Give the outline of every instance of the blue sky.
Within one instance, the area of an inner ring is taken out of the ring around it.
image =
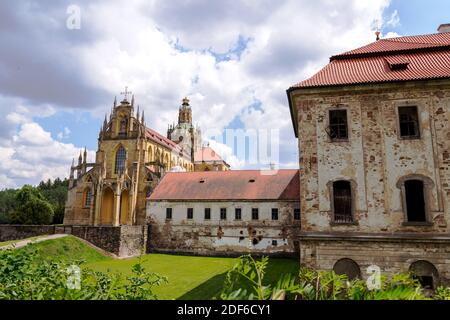
[[[0,188],[19,186],[24,183],[37,183],[42,179],[67,176],[72,158],[86,146],[92,159],[97,146],[97,136],[105,114],[109,113],[114,99],[127,85],[136,95],[136,101],[146,113],[146,124],[164,134],[168,124],[176,121],[178,108],[184,95],[190,97],[195,122],[205,131],[231,129],[278,130],[280,142],[279,163],[281,167],[298,167],[298,151],[291,125],[285,90],[291,85],[310,76],[326,64],[330,55],[364,45],[374,40],[374,25],[380,25],[383,35],[408,35],[434,33],[439,24],[449,22],[450,2],[442,0],[431,1],[381,0],[362,1],[358,0],[327,1],[292,0],[251,2],[247,1],[158,1],[150,3],[144,0],[78,1],[23,0],[0,3],[0,42],[9,44],[0,48],[0,109],[4,116],[0,120]],[[235,168],[256,167],[237,156],[229,146],[216,144],[217,151]],[[67,29],[67,7],[74,3],[80,10],[80,29]]]

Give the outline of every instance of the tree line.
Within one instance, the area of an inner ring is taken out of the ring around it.
[[[7,189],[0,191],[0,224],[59,224],[63,223],[65,204],[67,198],[68,184],[68,179],[61,180],[57,178],[54,180],[49,179],[46,181],[41,181],[38,186],[25,185],[19,189]]]

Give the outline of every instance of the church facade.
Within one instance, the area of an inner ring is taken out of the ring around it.
[[[201,131],[192,124],[192,110],[188,99],[184,98],[179,110],[178,123],[169,127],[166,137],[145,126],[144,111],[141,115],[138,108],[135,113],[134,96],[129,103],[126,91],[125,97],[118,105],[115,100],[110,116],[106,116],[98,136],[98,147],[94,163],[88,163],[86,150],[80,154],[77,164],[72,163],[70,174],[69,188],[64,220],[64,225],[90,225],[97,226],[146,225],[146,200],[166,171],[172,171],[191,172],[195,170],[228,170],[230,166],[217,155],[213,162],[207,163],[202,159],[196,159],[196,155],[211,151],[210,147],[203,146],[202,142]]]

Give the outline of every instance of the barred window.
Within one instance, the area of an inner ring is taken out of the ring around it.
[[[120,147],[117,151],[116,153],[115,164],[115,174],[119,174],[123,172],[125,170],[126,152],[125,148],[124,147]]]
[[[333,183],[334,217],[334,222],[339,223],[349,223],[353,222],[352,207],[352,196],[351,185],[349,181],[337,181]]]

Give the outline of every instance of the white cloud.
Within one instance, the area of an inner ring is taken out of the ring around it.
[[[393,28],[398,27],[400,24],[400,17],[398,11],[399,10],[394,10],[393,12],[386,23],[387,26]]]
[[[126,1],[80,3],[82,14],[82,30],[67,33],[64,44],[70,43],[70,66],[84,76],[82,86],[110,93],[112,99],[127,84],[136,95],[136,102],[146,111],[146,123],[164,134],[168,123],[175,121],[181,98],[187,95],[191,100],[195,122],[203,128],[215,128],[221,131],[235,119],[247,128],[266,129],[278,129],[280,133],[281,166],[298,162],[297,143],[293,133],[285,91],[291,85],[310,76],[327,63],[330,55],[351,49],[374,41],[375,24],[383,20],[383,14],[390,0],[361,1],[357,0],[334,1],[330,0],[311,1],[307,0],[261,1],[156,1],[132,0]],[[8,107],[6,120],[0,119],[0,143],[14,151],[10,158],[11,168],[0,168],[0,173],[15,181],[14,175],[28,179],[38,179],[49,174],[67,175],[71,157],[77,152],[75,146],[55,140],[32,119],[37,115],[22,103],[15,103],[25,108],[23,112]],[[217,150],[235,167],[242,167],[242,159],[233,158],[232,150],[225,146],[216,145]],[[109,110],[109,104],[84,106],[97,115]],[[59,141],[78,133],[64,130],[55,134]],[[388,18],[388,25],[398,23],[398,12]],[[229,52],[230,59],[217,61],[217,54]],[[76,41],[84,37],[93,37],[93,41]],[[48,115],[57,107],[49,106]],[[241,50],[234,51],[239,43]]]

